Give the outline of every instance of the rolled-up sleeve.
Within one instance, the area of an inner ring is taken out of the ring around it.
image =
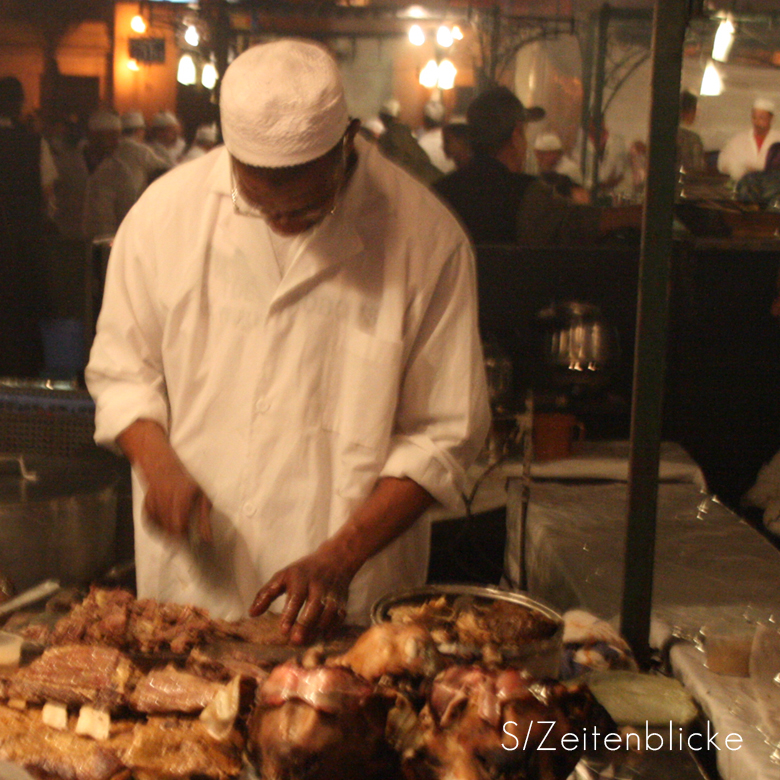
[[[380,476],[409,477],[423,487],[441,503],[451,508],[460,507],[466,471],[482,449],[490,426],[490,416],[483,359],[478,327],[475,266],[472,252],[465,241],[449,257],[425,304],[406,362],[389,454]]]
[[[161,353],[162,327],[158,306],[151,292],[155,288],[153,259],[156,255],[151,237],[141,238],[141,232],[135,224],[137,213],[131,212],[118,231],[110,256],[102,306],[85,376],[87,385],[96,405],[96,442],[116,450],[116,437],[137,419],[148,419],[158,422],[167,432],[169,421],[169,407],[163,374]]]

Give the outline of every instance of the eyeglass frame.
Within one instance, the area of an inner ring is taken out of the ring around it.
[[[284,219],[300,219],[306,221],[310,218],[316,218],[313,224],[318,223],[335,212],[338,205],[339,196],[346,179],[347,167],[347,147],[348,131],[345,132],[340,141],[341,153],[338,167],[339,179],[333,192],[325,202],[332,200],[331,208],[325,213],[324,205],[304,207],[300,209],[287,212],[273,212],[254,205],[240,192],[238,178],[235,173],[235,158],[231,157],[230,163],[231,199],[234,215],[263,219],[264,221]]]

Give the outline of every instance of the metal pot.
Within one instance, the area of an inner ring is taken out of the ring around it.
[[[56,579],[67,585],[86,584],[109,568],[115,561],[115,547],[118,474],[115,463],[98,458],[82,460],[33,456],[0,456],[0,572],[12,581],[17,590],[25,589],[45,579]]]
[[[553,304],[537,313],[537,322],[542,330],[542,356],[549,377],[556,385],[587,385],[593,387],[600,387],[606,384],[619,356],[617,332],[605,319],[597,306],[587,303],[570,301]]]

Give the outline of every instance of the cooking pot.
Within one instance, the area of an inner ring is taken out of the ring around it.
[[[0,572],[13,582],[17,590],[25,589],[45,579],[56,579],[67,585],[87,584],[115,563],[115,547],[118,474],[116,462],[100,458],[70,459],[41,456],[0,456]]]
[[[539,312],[536,318],[542,334],[542,354],[545,375],[557,386],[574,386],[581,385],[600,388],[606,384],[619,356],[619,345],[616,331],[604,318],[599,308],[592,304],[574,301],[553,303]]]

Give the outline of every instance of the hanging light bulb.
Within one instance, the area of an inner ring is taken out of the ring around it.
[[[218,76],[216,68],[213,63],[208,62],[204,65],[201,76],[201,83],[204,88],[211,90],[216,86]]]
[[[179,61],[177,75],[177,81],[184,85],[193,85],[197,82],[195,64],[193,58],[188,54],[183,54]]]
[[[415,24],[410,28],[408,36],[410,43],[416,46],[420,46],[424,44],[426,39],[425,34],[419,24]]]
[[[712,59],[722,62],[726,62],[734,40],[735,29],[730,17],[721,21],[715,36],[712,53]]]
[[[435,60],[431,59],[424,67],[420,73],[419,79],[419,83],[426,88],[434,88],[437,84],[439,78],[438,73],[439,68]]]
[[[445,59],[438,65],[438,75],[437,84],[439,88],[443,90],[452,89],[454,85],[455,78],[457,74],[457,70],[453,63],[449,60]]]
[[[719,73],[714,63],[711,60],[707,65],[704,72],[700,90],[700,95],[705,96],[716,96],[721,94],[723,90],[722,81]]]
[[[437,35],[437,41],[438,45],[444,48],[447,48],[451,46],[453,42],[453,38],[451,30],[447,26],[443,25],[438,28]]]
[[[128,69],[132,71],[139,71],[140,69],[139,65],[136,59],[129,59],[127,65]]]
[[[146,23],[143,17],[139,13],[131,19],[130,26],[133,31],[139,34],[145,33],[147,29]]]
[[[185,42],[194,47],[198,46],[200,42],[200,37],[199,33],[197,29],[194,25],[188,25],[185,32],[184,37]]]
[[[462,40],[464,36],[459,26],[455,25],[452,29],[452,38],[455,40]]]

